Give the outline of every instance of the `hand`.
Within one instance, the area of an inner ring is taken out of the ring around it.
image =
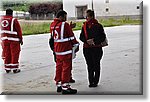
[[[70,27],[73,28],[75,28],[76,27],[76,23],[72,23],[72,20],[70,23]]]
[[[88,38],[87,43],[92,46],[92,45],[96,45],[95,44],[93,40],[95,39],[91,38],[93,39],[89,39]]]

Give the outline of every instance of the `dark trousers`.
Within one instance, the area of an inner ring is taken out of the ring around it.
[[[102,57],[103,53],[103,51],[101,47],[97,48],[99,47],[95,48],[83,48],[83,53],[86,61],[88,72],[89,85],[90,84],[98,84],[99,83],[100,73],[100,68],[101,70],[100,65],[100,61]]]
[[[53,52],[54,60],[56,63],[56,55],[54,51]]]

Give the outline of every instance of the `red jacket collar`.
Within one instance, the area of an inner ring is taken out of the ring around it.
[[[86,21],[88,25],[89,24],[95,24],[99,22],[95,19],[91,19],[90,21]]]
[[[87,26],[88,26],[90,29],[92,25],[93,27],[93,25],[98,23],[99,22],[95,19],[91,19],[90,21],[86,21]]]
[[[54,18],[54,22],[63,22],[63,21],[57,18]]]

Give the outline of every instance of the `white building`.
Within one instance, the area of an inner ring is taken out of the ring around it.
[[[142,0],[63,0],[63,8],[68,14],[68,18],[76,18],[81,19],[79,18],[84,18],[85,14],[85,11],[88,9],[92,9],[92,7],[95,12],[96,17],[105,16],[105,17],[108,16],[125,16],[123,15],[130,16],[136,16],[141,15],[142,5]]]

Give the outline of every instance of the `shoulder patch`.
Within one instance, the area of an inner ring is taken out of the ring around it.
[[[8,27],[9,25],[9,24],[8,20],[5,20],[1,21],[1,26],[4,27]]]

